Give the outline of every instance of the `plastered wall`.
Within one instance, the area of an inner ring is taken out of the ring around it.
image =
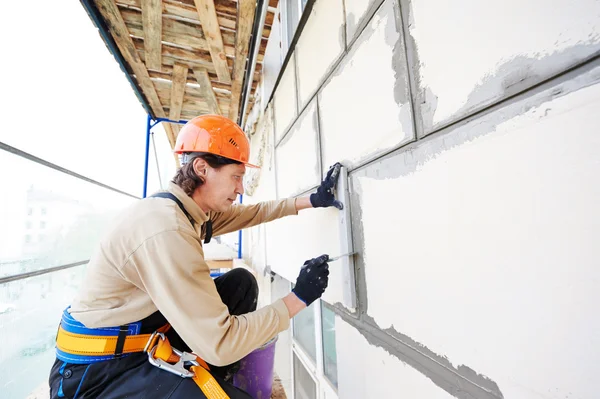
[[[575,5],[562,0],[552,6],[537,0],[492,3],[468,0],[411,2],[404,0],[343,1],[343,19],[330,1],[317,0],[289,63],[284,68],[272,100],[274,172],[268,193],[281,197],[310,194],[330,165],[339,160],[349,168],[353,247],[359,252],[355,260],[357,308],[343,306],[338,285],[324,298],[336,312],[340,398],[402,397],[437,398],[597,398],[595,379],[600,361],[600,325],[594,316],[600,297],[600,210],[599,114],[600,104],[600,2],[585,0]],[[264,240],[264,263],[267,268],[293,283],[303,261],[324,252],[334,254],[345,238],[333,226],[340,222],[334,209],[311,211],[266,225],[258,240]],[[328,55],[308,67],[306,57],[317,58]],[[372,365],[373,372],[364,370],[364,362]],[[356,382],[367,372],[364,383]]]
[[[565,85],[558,85],[530,98],[489,114],[415,147],[409,157],[404,153],[395,154],[356,173],[353,182],[357,213],[356,228],[362,229],[367,313],[380,329],[392,328],[419,342],[456,365],[465,365],[493,379],[506,397],[527,397],[533,392],[544,392],[551,386],[553,397],[593,398],[597,391],[593,377],[600,359],[600,323],[589,315],[594,314],[600,301],[600,278],[598,236],[600,225],[600,187],[598,183],[600,139],[597,133],[600,119],[595,109],[600,109],[600,85],[583,88],[564,96],[555,97],[551,94]],[[581,87],[600,75],[598,68],[580,78]],[[392,212],[387,200],[397,198]],[[380,295],[393,290],[394,295]]]

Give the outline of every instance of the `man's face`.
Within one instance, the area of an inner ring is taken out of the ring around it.
[[[206,164],[203,177],[205,182],[199,187],[198,192],[206,211],[224,212],[229,209],[239,195],[244,194],[243,181],[246,167],[242,164],[232,164],[226,165],[218,169],[215,169]]]

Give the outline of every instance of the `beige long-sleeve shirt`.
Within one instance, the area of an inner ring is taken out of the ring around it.
[[[159,310],[193,351],[207,362],[219,366],[230,364],[240,359],[290,326],[288,309],[281,299],[270,305],[244,315],[232,316],[221,300],[204,259],[202,244],[203,235],[201,225],[212,219],[214,236],[253,226],[298,213],[293,199],[265,202],[254,205],[234,205],[227,212],[207,214],[178,186],[172,183],[168,190],[178,198],[196,222],[194,227],[173,200],[162,198],[149,198],[137,202],[125,211],[101,242],[99,248],[90,260],[86,276],[79,292],[71,305],[70,312],[74,318],[90,328],[118,326],[141,320]]]

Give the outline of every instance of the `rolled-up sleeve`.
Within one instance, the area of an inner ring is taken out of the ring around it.
[[[238,316],[230,315],[227,307],[222,301],[210,276],[210,270],[203,258],[202,249],[197,237],[186,231],[174,230],[160,233],[146,240],[131,256],[123,268],[124,275],[138,281],[139,287],[148,294],[158,309],[182,338],[195,353],[207,362],[216,366],[228,365],[240,359],[278,334],[289,327],[289,314],[286,306],[281,300],[250,313]]]

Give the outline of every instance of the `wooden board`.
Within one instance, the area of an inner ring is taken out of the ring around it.
[[[205,37],[207,41],[213,64],[220,81],[226,83],[231,83],[230,71],[227,62],[220,28],[217,17],[214,0],[194,0]]]
[[[200,94],[205,100],[208,104],[211,112],[212,113],[220,115],[222,114],[214,91],[211,84],[208,72],[205,68],[197,68],[193,70],[197,81],[200,86]]]
[[[237,122],[240,98],[244,76],[246,68],[252,26],[255,14],[255,0],[238,0],[238,26],[236,34],[236,50],[234,67],[233,72],[233,77],[231,101],[229,112],[229,118]]]
[[[154,117],[176,120],[188,120],[199,115],[212,113],[224,115],[237,122],[246,72],[251,32],[256,14],[256,1],[249,0],[93,0],[98,18],[105,22],[98,27],[105,28],[116,44],[115,50],[125,63],[125,72],[131,77],[143,100],[149,107]],[[257,58],[255,72],[251,79],[251,95],[248,101],[250,110],[261,76],[263,59],[274,18],[273,10],[277,7],[278,0],[270,0]],[[181,125],[165,123],[164,128],[170,143],[173,147]]]
[[[161,52],[162,30],[162,5],[160,0],[142,0],[142,13],[145,50],[148,55],[146,65],[148,69],[161,70]]]

